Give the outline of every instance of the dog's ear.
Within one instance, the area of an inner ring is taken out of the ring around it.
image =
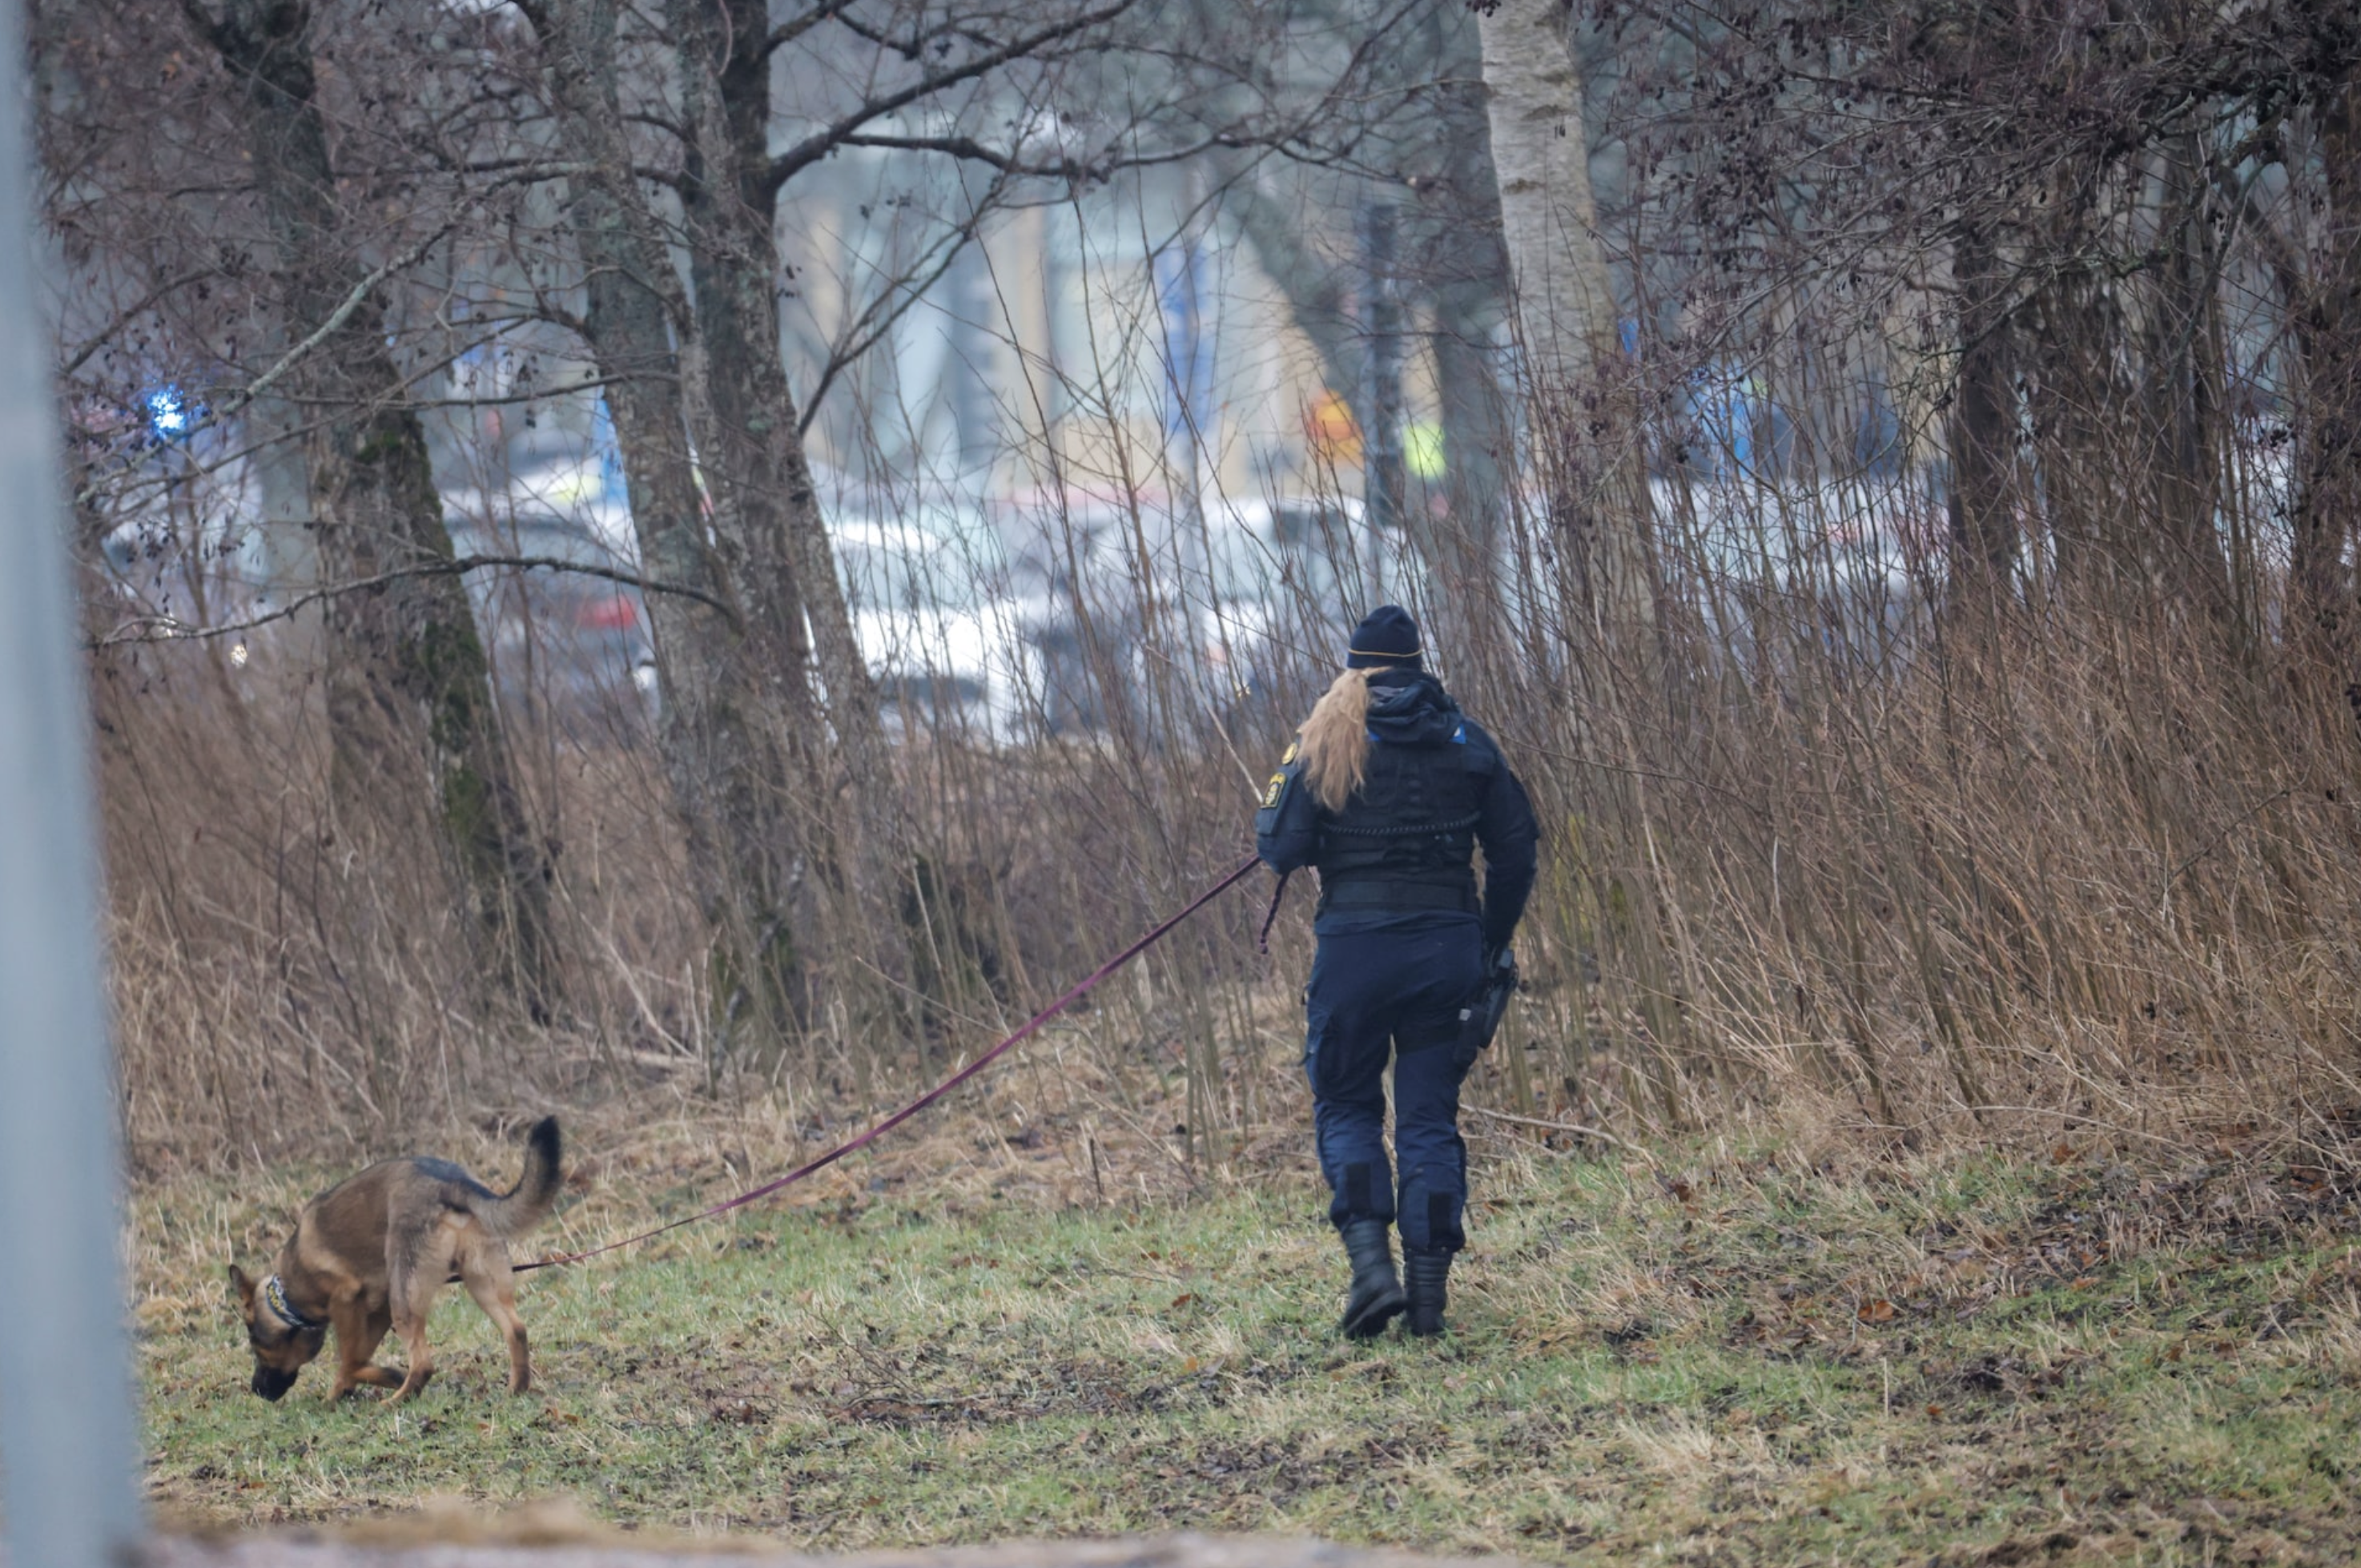
[[[251,1310],[257,1287],[254,1281],[234,1262],[228,1267],[228,1279],[235,1297],[241,1309]]]

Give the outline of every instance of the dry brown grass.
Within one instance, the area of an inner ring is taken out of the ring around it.
[[[1548,862],[1522,946],[1532,986],[1482,1104],[1627,1135],[1754,1118],[1892,1136],[2042,1139],[2078,1129],[2166,1142],[2266,1125],[2298,1139],[2355,1099],[2360,868],[2345,787],[2350,746],[2246,679],[2094,639],[2070,660],[2010,626],[2015,651],[1837,690],[1782,670],[1757,694],[1730,671],[1719,690],[1727,724],[1703,738],[1664,729],[1624,772],[1561,763],[1596,732],[1595,711],[1546,713],[1470,701],[1505,733],[1548,820]],[[667,1105],[700,1123],[761,1087],[784,1104],[881,1105],[985,1042],[1170,901],[1238,829],[1209,799],[1154,792],[1125,820],[1093,789],[1121,760],[1064,747],[1030,760],[932,751],[923,769],[994,768],[991,811],[959,817],[936,864],[962,870],[959,936],[986,959],[955,966],[923,1036],[854,1036],[832,1011],[810,1038],[766,1058],[726,1054],[710,1026],[700,936],[646,755],[631,748],[551,748],[535,779],[564,844],[558,883],[571,962],[567,1014],[541,1029],[487,998],[438,869],[342,823],[319,795],[302,725],[250,698],[236,717],[165,687],[107,693],[106,784],[116,995],[130,1146],[142,1170],[388,1146],[476,1114]],[[1259,1066],[1290,1047],[1304,898],[1283,922],[1277,959],[1256,961],[1246,941],[1257,900],[1242,891],[1103,992],[1076,1043],[1110,1131],[1189,1124],[1183,1164],[1264,1125],[1292,1077]],[[1144,1071],[1174,1065],[1187,1081],[1180,1114],[1147,1110],[1133,1086]]]
[[[1741,1122],[1828,1127],[1847,1139],[2045,1143],[2070,1132],[2146,1140],[2311,1138],[2361,1097],[2361,734],[2321,676],[2251,628],[2204,620],[2130,587],[2103,597],[2029,577],[1998,602],[1938,607],[1938,559],[1872,613],[1838,546],[1788,538],[1778,592],[1732,582],[1728,564],[1675,517],[1662,519],[1665,585],[1653,657],[1601,641],[1576,587],[1538,571],[1507,601],[1488,588],[1412,576],[1422,611],[1449,606],[1443,671],[1526,776],[1544,824],[1544,870],[1520,945],[1531,987],[1478,1104],[1630,1140]],[[400,803],[335,798],[293,639],[233,671],[217,643],[123,649],[99,656],[101,755],[126,1126],[142,1171],[388,1146],[478,1115],[675,1104],[692,1120],[758,1095],[785,1105],[883,1106],[948,1069],[1215,875],[1245,844],[1254,781],[1321,683],[1316,652],[1276,671],[1268,694],[1216,717],[1155,682],[1111,686],[1099,731],[1010,749],[921,730],[900,749],[913,871],[903,899],[907,981],[866,967],[859,942],[814,956],[810,1027],[792,1039],[731,1032],[654,750],[621,729],[517,724],[533,815],[552,845],[566,1003],[546,1026],[500,1002],[427,836]],[[1172,1157],[1194,1168],[1283,1117],[1293,990],[1309,956],[1301,894],[1268,960],[1251,949],[1257,900],[1239,892],[1104,989],[1074,1063],[1111,1129],[1184,1126]],[[1148,1110],[1137,1084],[1169,1066],[1181,1074],[1178,1107]],[[1520,558],[1543,559],[1548,529],[1519,521]]]

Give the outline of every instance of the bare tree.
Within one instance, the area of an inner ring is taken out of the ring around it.
[[[1637,426],[1625,378],[1612,365],[1619,356],[1618,311],[1591,184],[1581,79],[1568,29],[1568,9],[1560,0],[1505,0],[1479,9],[1483,68],[1503,229],[1536,430],[1554,433],[1545,463],[1555,526],[1565,532],[1587,568],[1607,643],[1644,659],[1650,654],[1653,601],[1646,556],[1647,490],[1638,463]]]
[[[2300,450],[2300,492],[2290,564],[2297,624],[2305,628],[2306,652],[2333,689],[2354,679],[2361,619],[2350,556],[2356,517],[2361,517],[2361,30],[2349,12],[2332,5],[2299,7],[2324,82],[2312,108],[2323,217],[2323,242],[2311,256],[2279,260],[2308,421]]]
[[[550,927],[547,855],[526,819],[468,599],[455,576],[434,570],[453,557],[419,418],[408,405],[404,377],[387,347],[382,270],[366,269],[345,220],[325,126],[316,99],[312,42],[317,17],[304,0],[230,0],[218,14],[186,0],[188,22],[217,54],[247,132],[247,158],[277,260],[277,302],[289,325],[287,353],[243,394],[250,401],[273,379],[316,416],[304,438],[314,533],[325,575],[339,581],[378,580],[379,588],[328,601],[327,704],[341,795],[358,803],[423,770],[438,828],[515,989],[537,1015],[547,1016],[557,999],[557,959]]]
[[[796,405],[783,360],[777,301],[784,279],[776,236],[783,191],[840,148],[882,147],[989,164],[1005,174],[1079,177],[1092,162],[1060,150],[1039,161],[1016,139],[997,143],[967,132],[911,134],[900,116],[980,91],[1004,73],[1104,46],[1097,36],[1128,10],[1128,0],[1041,13],[820,5],[774,25],[767,7],[731,0],[682,0],[664,12],[664,38],[629,30],[630,14],[599,0],[550,0],[522,6],[538,38],[558,140],[586,152],[589,168],[569,174],[568,230],[584,260],[591,303],[580,325],[606,376],[630,384],[618,404],[618,431],[637,492],[658,468],[673,476],[666,491],[705,507],[652,538],[662,506],[639,523],[653,562],[696,546],[698,572],[740,615],[730,658],[688,653],[707,674],[673,676],[686,688],[733,667],[727,699],[689,698],[667,730],[729,784],[699,794],[734,802],[709,831],[715,843],[760,847],[741,871],[770,859],[774,867],[730,898],[751,928],[775,931],[821,888],[789,891],[809,865],[847,901],[836,944],[895,981],[908,969],[898,910],[910,863],[899,787],[871,675],[847,607],[803,442],[808,414]],[[774,151],[772,83],[783,53],[844,50],[865,63],[814,128]],[[751,739],[689,744],[689,729],[725,721]],[[693,448],[703,483],[688,473]]]
[[[1493,160],[1525,352],[1533,378],[1545,386],[1571,386],[1590,378],[1616,340],[1616,311],[1590,180],[1581,81],[1566,30],[1567,8],[1554,0],[1507,0],[1478,12]]]

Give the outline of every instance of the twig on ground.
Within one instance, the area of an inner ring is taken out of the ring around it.
[[[1654,1165],[1654,1157],[1645,1149],[1602,1130],[1581,1124],[1533,1118],[1470,1105],[1462,1105],[1466,1113],[1493,1120],[1537,1129],[1558,1132],[1598,1139],[1637,1155]]]

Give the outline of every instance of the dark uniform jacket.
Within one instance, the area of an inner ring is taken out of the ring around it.
[[[1322,934],[1480,916],[1486,949],[1505,946],[1512,935],[1534,881],[1538,827],[1524,791],[1488,735],[1462,713],[1433,675],[1389,668],[1373,673],[1367,723],[1372,742],[1363,786],[1339,813],[1323,809],[1301,781],[1298,749],[1291,746],[1268,786],[1257,820],[1257,851],[1262,861],[1282,873],[1310,864],[1321,872],[1322,898],[1314,929]],[[1484,852],[1486,877],[1480,902],[1471,861],[1478,844]]]

